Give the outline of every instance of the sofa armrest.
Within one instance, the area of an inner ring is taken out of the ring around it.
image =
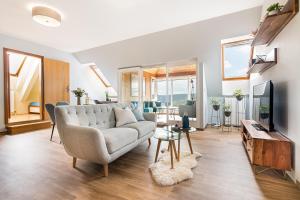
[[[79,126],[79,125],[66,124],[63,128],[62,140],[64,147],[69,155],[78,158],[102,164],[108,163],[110,157],[106,146],[105,139],[102,132],[96,128]]]
[[[153,121],[153,122],[157,123],[157,117],[156,113],[143,113],[143,115],[145,119],[145,120],[149,121]]]

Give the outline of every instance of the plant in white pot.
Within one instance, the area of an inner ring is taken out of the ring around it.
[[[77,105],[81,105],[81,97],[85,94],[85,90],[84,90],[80,88],[75,89],[77,90],[72,90],[72,92],[75,96],[77,99]]]
[[[275,3],[271,5],[267,8],[267,13],[270,17],[270,15],[275,15],[279,13],[282,9],[284,6],[279,4],[280,3]]]

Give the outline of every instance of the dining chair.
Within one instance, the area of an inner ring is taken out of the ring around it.
[[[54,114],[55,110],[55,106],[52,104],[45,104],[46,109],[49,115],[52,122],[52,130],[51,134],[50,141],[52,141],[53,133],[54,133],[54,129],[56,124],[55,119],[55,112]]]
[[[56,103],[56,106],[60,106],[69,105],[69,103],[68,102],[60,101]]]

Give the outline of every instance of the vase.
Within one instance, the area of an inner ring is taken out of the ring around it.
[[[189,128],[189,117],[186,115],[185,114],[182,118],[182,128],[187,129]]]
[[[81,105],[81,97],[78,96],[77,99],[77,105]]]

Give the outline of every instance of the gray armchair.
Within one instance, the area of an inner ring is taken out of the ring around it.
[[[192,118],[196,118],[196,102],[194,101],[188,101],[186,105],[179,105],[179,113],[180,117],[183,117],[185,112],[186,114],[187,112],[188,117]]]

